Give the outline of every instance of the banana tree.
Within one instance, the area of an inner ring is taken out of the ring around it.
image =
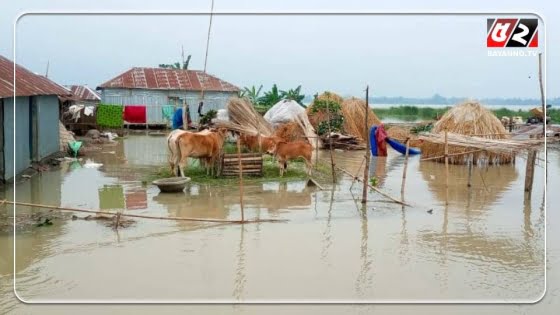
[[[294,89],[290,89],[286,91],[280,90],[280,94],[283,99],[293,100],[300,104],[301,105],[303,100],[305,97],[305,95],[301,94],[301,85],[298,86],[298,87]]]
[[[271,89],[271,90],[264,93],[264,96],[259,98],[259,104],[269,107],[271,107],[282,99],[282,97],[280,93],[276,84],[274,84]]]
[[[244,87],[244,88],[242,92],[243,96],[248,98],[254,105],[258,105],[259,104],[260,94],[262,90],[263,86],[261,84],[258,89],[254,86],[250,87],[252,88]]]

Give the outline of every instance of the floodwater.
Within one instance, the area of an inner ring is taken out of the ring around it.
[[[475,169],[472,188],[467,190],[465,167],[450,165],[449,189],[446,194],[444,165],[411,158],[408,164],[405,199],[414,206],[403,208],[370,191],[367,208],[360,206],[361,185],[340,174],[336,187],[323,180],[324,191],[308,187],[301,180],[286,183],[270,182],[247,185],[244,191],[245,218],[287,219],[283,223],[255,223],[242,225],[138,219],[132,226],[115,231],[100,221],[57,219],[49,226],[18,230],[16,240],[16,292],[27,302],[67,301],[74,302],[118,301],[209,302],[262,302],[266,301],[363,302],[438,301],[529,302],[539,300],[545,288],[545,261],[544,161],[535,170],[535,184],[530,201],[523,197],[525,162],[519,157],[516,165]],[[228,219],[240,219],[238,186],[211,186],[192,183],[183,194],[159,194],[157,187],[142,182],[143,175],[166,163],[163,137],[135,135],[106,147],[80,163],[65,164],[61,169],[44,173],[16,186],[17,200],[93,209],[116,210],[137,214]],[[17,302],[12,293],[12,254],[0,258],[0,306],[9,312],[62,313],[64,306],[27,306]],[[402,156],[372,159],[371,173],[378,178],[380,188],[394,197],[400,197],[403,163]],[[548,229],[548,300],[558,301],[559,287],[549,278],[559,279],[560,250],[557,230]],[[359,173],[364,151],[335,153],[336,164],[353,173]],[[549,188],[560,185],[560,152],[550,149],[548,158]],[[1,251],[13,252],[13,239],[10,233],[0,234]],[[548,194],[548,206],[560,204],[558,194]],[[512,306],[507,313],[526,312],[526,308]],[[540,315],[553,310],[551,306],[541,306]],[[256,310],[247,306],[223,311]],[[38,211],[19,206],[17,212]],[[422,313],[422,309],[410,308],[409,312]],[[433,305],[425,313],[438,312]],[[14,191],[8,190],[2,193],[9,197]],[[154,308],[144,308],[145,312],[152,313]]]

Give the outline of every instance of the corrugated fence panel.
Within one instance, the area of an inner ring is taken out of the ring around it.
[[[163,116],[161,106],[169,104],[174,104],[172,98],[179,98],[180,101],[178,107],[181,105],[182,100],[186,101],[190,108],[191,116],[193,122],[198,122],[199,118],[197,110],[200,99],[200,92],[194,91],[184,92],[186,91],[153,90],[131,89],[104,89],[101,94],[102,102],[106,104],[135,105],[147,105],[147,124],[164,124],[168,122]],[[221,109],[226,107],[227,101],[230,97],[237,94],[232,92],[217,92],[209,91],[205,93],[203,110],[202,111],[203,114],[212,109],[216,110]]]
[[[39,159],[42,159],[50,155],[59,151],[59,105],[57,96],[51,95],[53,96],[37,96],[38,116],[38,149]]]

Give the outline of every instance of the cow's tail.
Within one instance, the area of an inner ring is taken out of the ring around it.
[[[175,142],[176,150],[175,160],[176,176],[179,177],[181,176],[181,167],[180,163],[182,158],[181,147],[181,141],[182,135],[180,135],[176,138]]]

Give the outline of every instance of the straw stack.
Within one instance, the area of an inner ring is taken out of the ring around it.
[[[370,128],[374,125],[379,125],[381,122],[370,107],[368,115],[368,127],[364,126],[366,111],[366,104],[365,100],[352,97],[352,98],[344,100],[342,103],[342,114],[344,118],[344,125],[343,127],[346,133],[354,136],[363,140],[367,139]]]
[[[270,123],[267,122],[261,115],[257,113],[254,107],[249,100],[245,98],[231,97],[228,101],[227,107],[230,121],[228,122],[220,120],[215,121],[216,126],[223,127],[240,132],[255,135],[259,133],[266,136],[271,136],[273,133],[273,129]]]
[[[308,107],[306,111],[310,122],[313,127],[318,131],[319,124],[329,119],[329,115],[326,110],[319,110],[315,111],[313,110],[314,102],[312,102]],[[343,99],[342,97],[332,92],[326,91],[317,97],[318,100],[329,101],[333,102],[341,106]],[[331,120],[333,118],[331,114]]]
[[[500,121],[491,111],[485,108],[479,103],[475,101],[467,101],[452,108],[435,123],[432,133],[442,133],[446,132],[470,136],[474,136],[492,139],[507,139],[509,134]],[[513,162],[514,154],[505,154],[482,152],[477,152],[473,154],[473,164],[504,164]],[[444,155],[444,144],[425,142],[422,147],[422,152],[423,158],[435,157]],[[456,155],[449,157],[449,162],[453,164],[467,164],[469,155]],[[449,145],[449,154],[471,151],[473,149],[466,147]],[[443,158],[433,160],[439,162],[444,162]]]

